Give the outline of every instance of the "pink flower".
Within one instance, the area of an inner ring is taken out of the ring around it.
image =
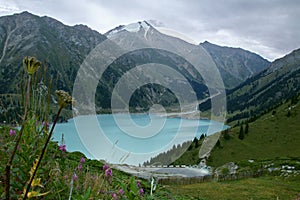
[[[121,195],[124,195],[125,193],[123,189],[121,189],[117,192]]]
[[[9,134],[12,136],[16,136],[16,131],[12,129],[11,128]]]
[[[140,181],[137,181],[137,185],[140,189],[141,188],[141,184]]]
[[[82,157],[81,156],[80,163],[84,163],[85,161],[85,159],[86,158]]]
[[[78,180],[78,176],[74,173],[74,176],[73,174],[72,178],[74,181]]]
[[[115,193],[113,193],[112,196],[114,200],[117,200],[117,194]]]
[[[81,171],[82,171],[82,167],[83,169],[81,162],[78,166],[78,170]]]
[[[108,177],[112,177],[112,169],[110,168],[105,171],[105,176]]]
[[[105,165],[103,165],[103,171],[105,171],[109,168],[107,164],[105,162]]]
[[[66,152],[66,145],[64,144],[59,146],[59,150],[61,150],[63,154]]]
[[[143,188],[140,188],[139,191],[139,195],[143,195],[144,193],[144,192]]]

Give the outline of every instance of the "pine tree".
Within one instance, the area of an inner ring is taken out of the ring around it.
[[[247,121],[246,123],[245,130],[245,134],[248,134],[249,130],[249,125]]]
[[[203,134],[201,134],[200,139],[201,140],[205,138],[205,135]]]
[[[244,138],[244,134],[243,125],[241,125],[240,128],[240,130],[238,138],[241,140],[245,139]]]
[[[199,146],[199,140],[195,137],[193,141],[194,145],[195,143],[195,148],[198,148]]]

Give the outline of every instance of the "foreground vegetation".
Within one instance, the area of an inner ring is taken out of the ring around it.
[[[67,145],[63,137],[59,144],[51,141],[52,134],[56,123],[62,110],[74,102],[73,98],[63,91],[56,91],[58,107],[56,116],[50,128],[49,120],[51,88],[45,86],[45,91],[42,92],[38,90],[39,85],[45,81],[44,76],[39,76],[35,73],[40,68],[41,63],[32,57],[26,57],[23,62],[25,67],[25,80],[20,83],[22,90],[22,104],[19,104],[23,109],[21,121],[14,120],[15,127],[11,127],[11,121],[8,126],[4,124],[0,126],[0,199],[26,199],[28,198],[43,199],[149,199],[157,198],[156,196],[161,195],[158,191],[155,195],[150,194],[150,184],[146,181],[112,169],[108,164],[86,159],[81,153],[67,153]]]

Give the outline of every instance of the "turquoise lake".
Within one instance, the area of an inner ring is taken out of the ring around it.
[[[60,144],[62,139],[62,135],[64,135],[64,141],[68,151],[79,151],[85,154],[88,158],[105,160],[110,163],[127,164],[137,165],[162,152],[169,150],[175,145],[191,140],[195,137],[199,137],[203,134],[210,135],[220,131],[227,127],[221,123],[209,120],[191,120],[187,119],[162,117],[157,115],[139,114],[103,114],[99,115],[78,116],[71,119],[66,123],[57,124],[52,138]]]

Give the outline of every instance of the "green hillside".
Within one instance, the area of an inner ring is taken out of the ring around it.
[[[297,49],[282,58],[275,60],[268,69],[249,79],[242,84],[236,88],[227,92],[227,103],[228,117],[227,122],[230,123],[239,120],[252,117],[256,117],[262,114],[262,112],[278,105],[294,96],[300,89],[300,49]]]
[[[220,138],[210,155],[208,162],[209,166],[217,167],[229,162],[237,162],[247,160],[275,160],[281,158],[300,158],[300,150],[299,146],[300,142],[300,103],[297,103],[298,99],[294,97],[293,99],[277,107],[263,115],[256,120],[248,123],[248,133],[245,132],[246,125],[243,121],[241,124],[229,129],[225,135],[225,131],[222,133]],[[172,164],[179,165],[198,165],[200,160],[198,156],[204,138],[202,137],[198,142],[195,138],[193,142],[180,158],[179,158]],[[243,126],[244,134],[243,133],[244,138],[239,140],[239,137],[241,126]],[[162,156],[158,156],[152,160],[156,162]]]
[[[211,155],[210,163],[215,166],[218,166],[228,162],[250,159],[276,159],[280,157],[300,157],[300,150],[299,146],[300,142],[300,103],[291,106],[290,101],[262,116],[257,120],[249,124],[249,133],[245,135],[243,140],[238,139],[240,128],[239,126],[232,129],[229,131],[230,139],[226,140],[224,137],[220,138],[220,146],[215,148]]]

